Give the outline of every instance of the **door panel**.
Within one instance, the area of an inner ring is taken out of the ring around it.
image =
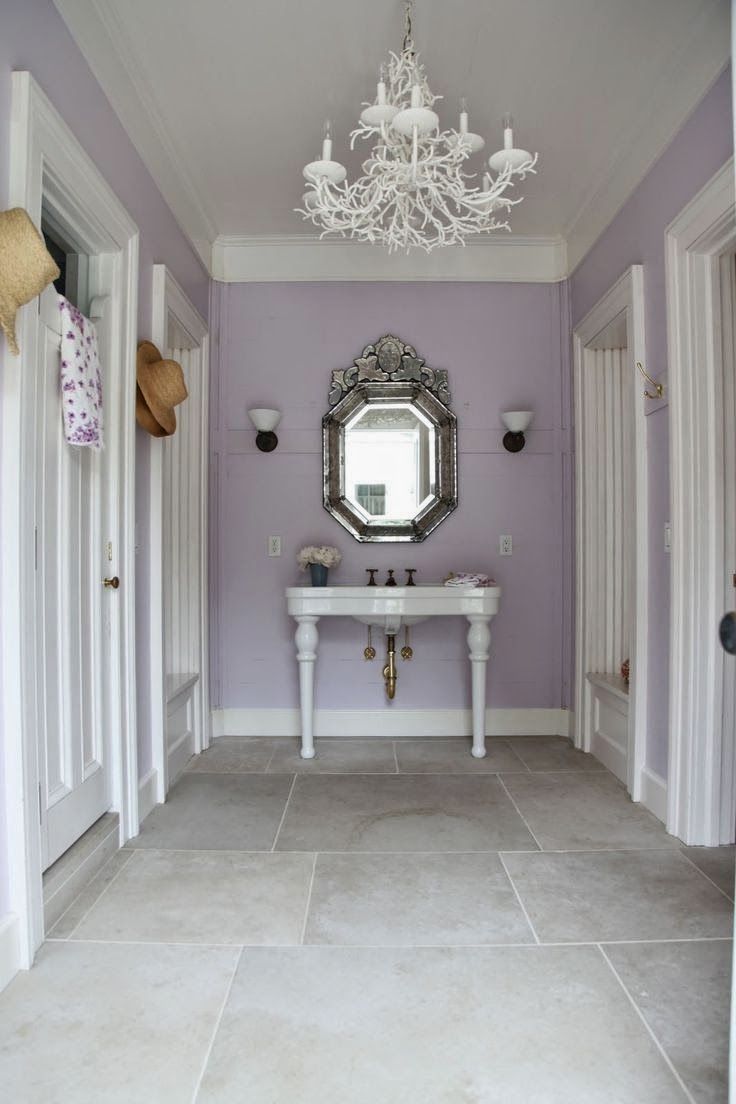
[[[101,454],[91,449],[69,446],[64,439],[59,386],[61,332],[58,299],[52,287],[41,296],[39,320],[38,395],[38,430],[36,494],[37,543],[36,576],[37,688],[43,869],[55,861],[109,806],[109,784],[103,731],[102,670],[103,567],[101,518],[102,514],[102,481]]]

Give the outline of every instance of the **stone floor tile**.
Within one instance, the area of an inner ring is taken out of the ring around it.
[[[599,950],[591,947],[563,948],[384,949],[305,947],[294,950],[245,950],[231,990],[196,1104],[239,1104],[299,1100],[299,1104],[471,1104],[634,1104],[685,1104],[685,1096]]]
[[[318,856],[305,936],[305,943],[344,945],[428,946],[534,942],[534,936],[497,854],[407,855],[322,854]]]
[[[192,758],[186,768],[187,773],[256,773],[265,771],[271,758],[276,743],[273,739],[222,736],[215,739],[209,748]]]
[[[195,850],[271,850],[293,781],[291,775],[223,774],[190,773],[183,775],[169,793],[165,804],[156,806],[143,823],[140,835],[127,842],[126,847]]]
[[[405,851],[445,852],[535,849],[536,845],[495,776],[432,775],[354,776],[302,776],[298,777],[276,845],[278,850],[400,852]]]
[[[247,854],[240,852],[180,852],[140,850],[86,916],[71,937],[77,940],[279,945],[294,945],[300,943],[314,859],[310,854]]]
[[[507,854],[503,859],[537,934],[542,942],[557,942],[728,937],[732,931],[732,906],[720,891],[701,877],[677,850],[643,851]]]
[[[392,740],[378,740],[347,738],[324,738],[315,740],[316,756],[310,760],[302,759],[300,753],[300,741],[293,739],[275,741],[274,755],[269,768],[269,772],[319,774],[351,774],[396,773],[396,766]]]
[[[234,948],[137,946],[61,943],[47,943],[40,951],[32,971],[20,973],[0,997],[0,1077],[3,1099],[24,1104],[119,1104],[191,1101],[240,951]]]
[[[679,841],[666,833],[662,824],[642,806],[631,801],[624,789],[609,772],[589,773],[503,774],[503,781],[540,846],[544,850],[576,850],[679,847]]]
[[[553,736],[544,736],[540,737],[521,737],[509,738],[507,743],[530,771],[603,771],[607,770],[593,755],[577,750],[567,738]]]
[[[486,756],[479,760],[471,755],[471,738],[463,738],[437,738],[396,740],[396,748],[399,770],[403,773],[492,773],[502,771],[526,771],[524,765],[503,739],[486,739]]]
[[[604,948],[618,974],[698,1104],[728,1104],[728,1059],[732,945],[730,941],[716,942],[686,942],[609,945]]]

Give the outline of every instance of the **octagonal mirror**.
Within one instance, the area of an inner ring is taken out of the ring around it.
[[[421,541],[457,507],[456,419],[449,407],[450,394],[446,371],[429,368],[411,346],[388,334],[374,345],[368,345],[350,368],[333,372],[329,412],[323,418],[324,506],[358,541]]]

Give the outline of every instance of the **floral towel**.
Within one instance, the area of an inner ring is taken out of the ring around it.
[[[449,577],[445,580],[444,585],[450,587],[490,587],[495,586],[495,581],[486,574],[474,572],[459,572],[457,573],[451,573]]]
[[[103,445],[103,420],[101,375],[95,327],[66,297],[59,295],[62,334],[61,343],[61,381],[64,430],[67,443],[78,446],[84,446],[99,450]]]

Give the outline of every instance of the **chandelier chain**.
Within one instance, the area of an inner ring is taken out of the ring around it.
[[[412,12],[414,4],[414,0],[406,0],[405,7],[405,33],[402,48],[402,52],[413,52],[412,17]]]

